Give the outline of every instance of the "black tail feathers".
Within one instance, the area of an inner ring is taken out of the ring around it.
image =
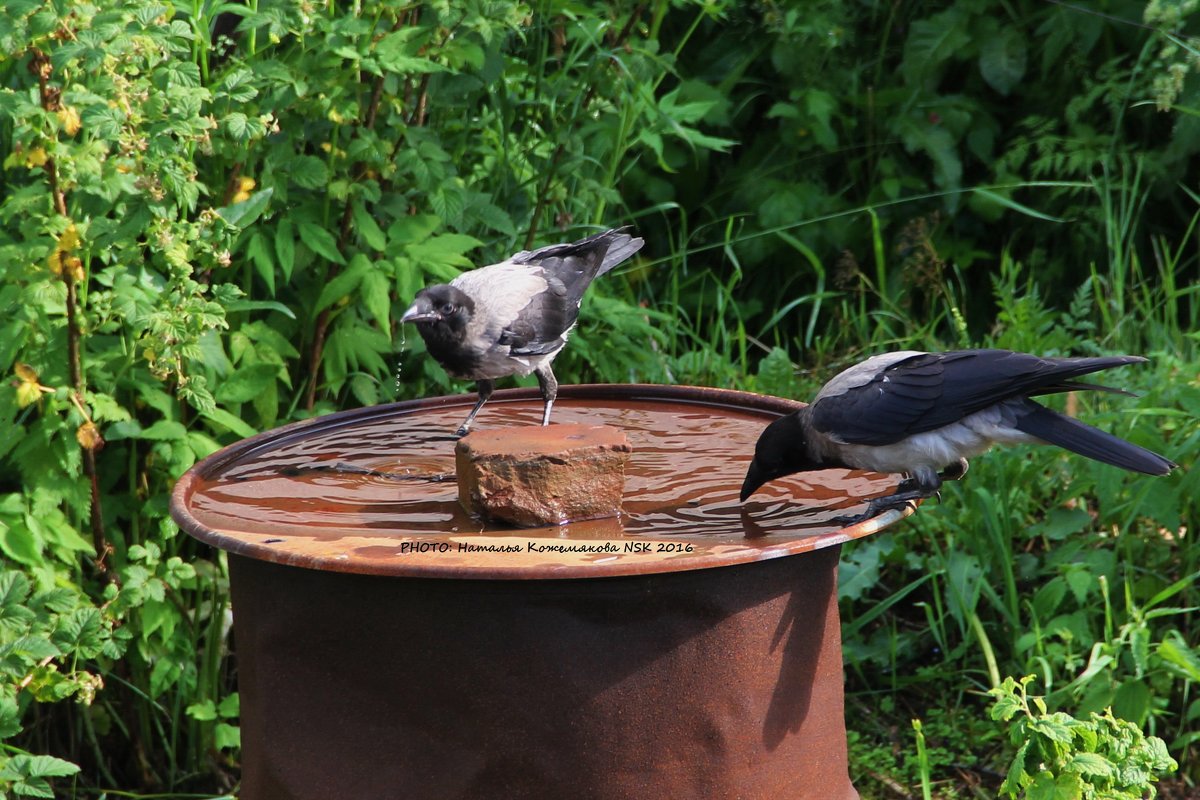
[[[1160,455],[1067,416],[1060,414],[1028,400],[1025,405],[1027,410],[1017,419],[1015,426],[1018,430],[1036,437],[1046,442],[1107,464],[1128,470],[1153,475],[1165,475],[1178,465]]]

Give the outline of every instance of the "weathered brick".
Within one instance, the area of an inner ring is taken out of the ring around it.
[[[523,527],[536,527],[620,514],[625,465],[632,451],[624,432],[614,427],[579,424],[557,424],[548,426],[509,427],[472,432],[456,444],[456,466],[460,503],[471,513],[486,519]]]

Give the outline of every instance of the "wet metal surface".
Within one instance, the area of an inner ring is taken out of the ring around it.
[[[858,800],[848,777],[836,584],[840,545],[901,519],[897,511],[843,530],[831,518],[860,511],[868,498],[891,490],[894,478],[832,471],[776,483],[743,507],[736,499],[755,440],[770,419],[795,407],[787,401],[741,393],[684,387],[574,386],[561,388],[554,421],[612,425],[624,430],[633,446],[620,518],[537,529],[486,528],[459,509],[453,477],[454,442],[450,437],[474,395],[413,402],[337,414],[261,435],[216,454],[183,476],[172,497],[172,515],[188,533],[229,552],[241,707],[243,800],[307,800],[397,798],[474,800],[671,798],[675,800]],[[486,427],[540,422],[541,401],[534,390],[497,392],[476,423]]]
[[[746,504],[738,503],[738,492],[759,433],[770,420],[796,406],[788,401],[746,393],[689,387],[629,386],[562,386],[554,421],[612,425],[625,431],[634,449],[628,466],[622,516],[539,529],[515,530],[474,520],[459,506],[454,478],[454,442],[449,436],[472,401],[469,395],[396,404],[337,414],[269,432],[224,450],[191,470],[177,485],[172,501],[173,514],[187,532],[223,550],[275,562],[336,571],[416,577],[543,578],[593,577],[683,570],[756,561],[821,548],[872,533],[902,517],[894,511],[852,528],[841,528],[833,518],[862,511],[868,499],[894,490],[895,477],[833,470],[772,482]],[[539,423],[542,403],[535,390],[497,391],[476,425],[489,428]]]

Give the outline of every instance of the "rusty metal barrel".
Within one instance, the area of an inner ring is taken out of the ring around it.
[[[229,553],[243,748],[241,797],[247,800],[327,800],[331,798],[597,798],[853,800],[858,797],[848,777],[836,568],[841,543],[876,532],[902,517],[895,511],[845,529],[835,520],[893,487],[884,476],[833,471],[777,481],[743,505],[736,498],[755,440],[767,422],[798,404],[754,394],[691,387],[586,385],[561,388],[554,421],[612,425],[624,430],[633,446],[620,517],[534,529],[490,528],[462,511],[454,481],[454,431],[474,398],[467,396],[431,398],[339,413],[287,426],[234,444],[195,466],[177,483],[171,514],[186,532]],[[497,391],[475,426],[537,425],[542,407],[536,391]]]

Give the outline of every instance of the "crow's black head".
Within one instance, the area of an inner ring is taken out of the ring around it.
[[[436,328],[441,328],[444,333],[461,334],[470,320],[475,308],[475,304],[468,295],[451,285],[435,285],[421,290],[401,319],[402,322],[414,322],[423,335]]]
[[[764,484],[777,478],[799,472],[822,469],[826,466],[811,454],[811,448],[806,440],[805,427],[802,423],[802,416],[808,412],[806,408],[779,418],[767,426],[757,441],[754,457],[749,466],[741,491],[740,498],[743,502]]]

